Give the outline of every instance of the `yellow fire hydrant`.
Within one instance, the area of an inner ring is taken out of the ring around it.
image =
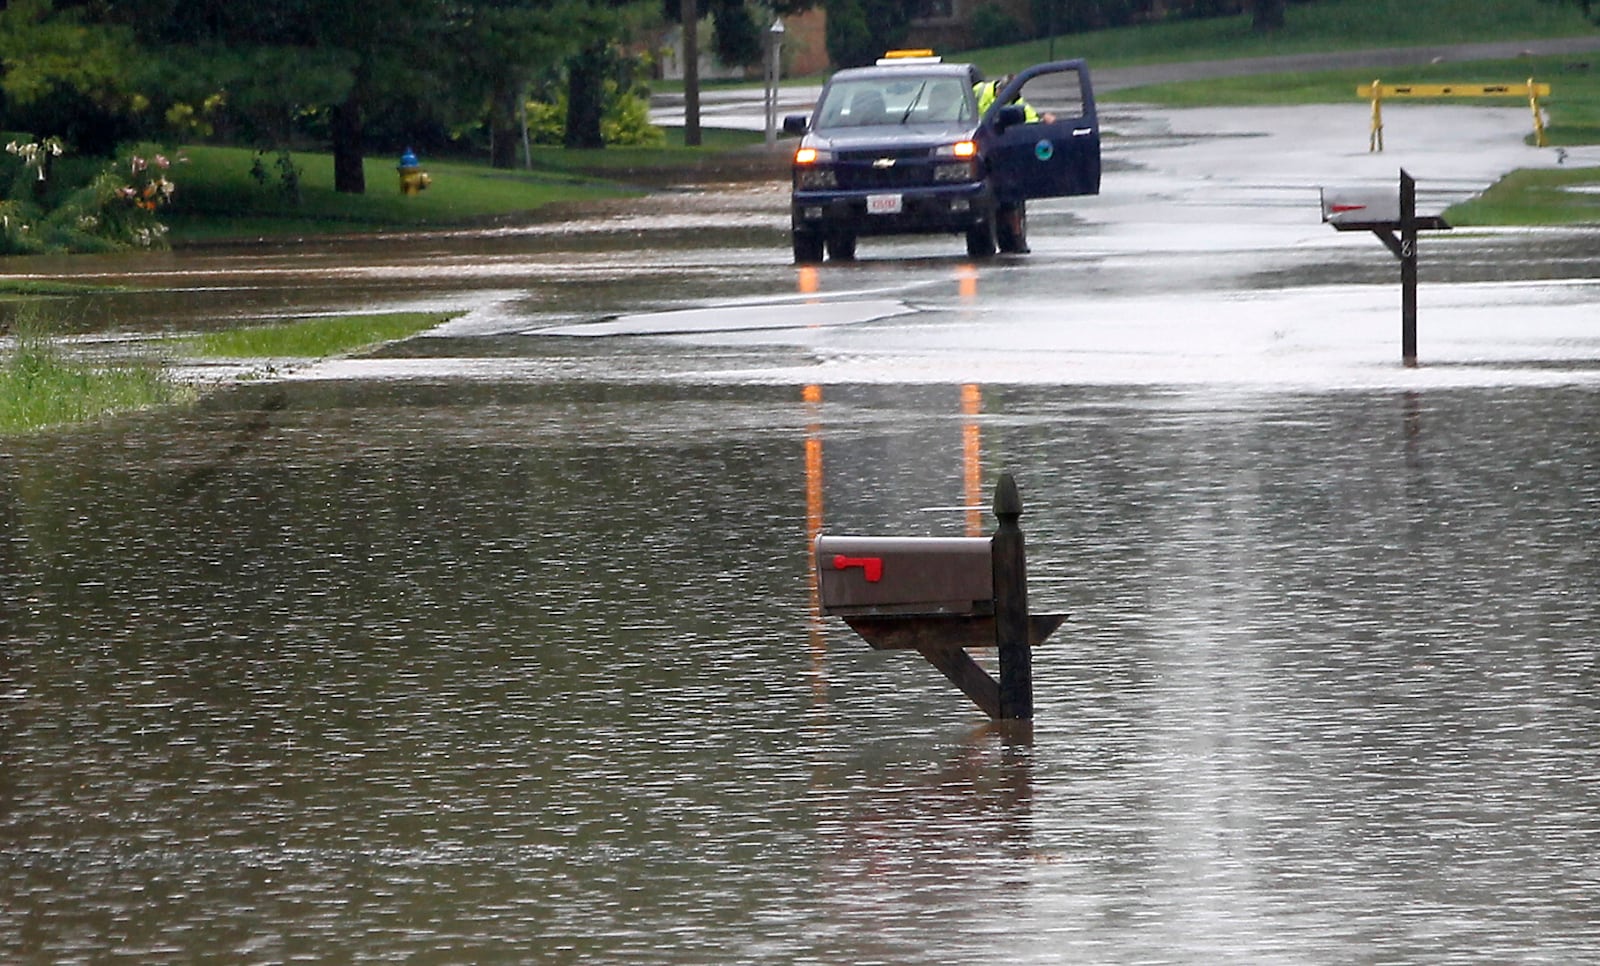
[[[408,147],[401,156],[398,167],[400,192],[405,195],[414,195],[427,188],[431,182],[430,176],[421,166],[416,154]]]

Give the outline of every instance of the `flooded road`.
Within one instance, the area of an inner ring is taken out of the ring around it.
[[[1204,112],[1132,116],[1101,199],[1030,206],[1031,256],[970,263],[952,238],[864,243],[858,264],[796,270],[784,244],[783,192],[768,185],[680,193],[549,228],[171,255],[158,263],[80,260],[17,270],[121,280],[135,290],[73,304],[84,328],[142,336],[290,312],[441,306],[465,313],[447,327],[365,358],[316,363],[214,394],[197,406],[0,443],[0,960],[722,963],[1579,962],[1600,958],[1600,745],[1600,563],[1600,346],[1597,236],[1583,232],[1430,234],[1422,253],[1421,367],[1400,366],[1397,270],[1383,246],[1317,224],[1315,167],[1295,162],[1299,133],[1231,134]],[[874,652],[813,608],[806,547],[815,530],[958,536],[979,522],[1001,469],[1022,484],[1033,607],[1073,615],[1034,659],[1037,719],[1031,741],[1007,740],[932,669],[907,654]],[[1446,152],[1370,162],[1374,182],[1404,162],[1432,197],[1473,189],[1478,173]],[[1282,171],[1226,173],[1221,145],[1275,144]],[[1492,121],[1448,119],[1458,138],[1494,141]]]

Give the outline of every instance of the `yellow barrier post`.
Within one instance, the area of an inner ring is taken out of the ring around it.
[[[1539,89],[1531,76],[1527,80],[1527,92],[1533,117],[1536,141],[1536,146],[1541,147],[1547,146],[1547,142],[1544,125],[1538,102]]]
[[[1382,97],[1382,85],[1378,79],[1374,79],[1370,87],[1371,111],[1371,127],[1369,135],[1369,152],[1381,152],[1383,148],[1383,126],[1381,109]],[[1358,88],[1358,95],[1362,90]]]
[[[1383,99],[1396,97],[1429,98],[1467,97],[1472,98],[1518,96],[1527,96],[1533,116],[1535,142],[1540,148],[1548,145],[1538,98],[1551,95],[1551,85],[1537,83],[1530,77],[1521,85],[1474,85],[1450,84],[1383,85],[1376,78],[1370,86],[1357,86],[1357,96],[1370,99],[1372,106],[1371,132],[1369,138],[1369,151],[1382,151],[1384,146],[1381,107]]]

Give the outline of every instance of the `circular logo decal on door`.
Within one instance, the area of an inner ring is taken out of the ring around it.
[[[1048,140],[1041,140],[1036,143],[1034,150],[1034,154],[1039,161],[1048,161],[1053,156],[1054,150],[1054,146],[1052,142]]]

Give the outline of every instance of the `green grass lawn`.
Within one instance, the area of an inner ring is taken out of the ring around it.
[[[1600,188],[1600,168],[1575,168],[1571,169],[1525,169],[1510,173],[1476,199],[1454,206],[1447,211],[1446,218],[1454,225],[1463,227],[1477,225],[1551,225],[1600,223],[1600,195],[1594,192]]]
[[[27,301],[42,297],[102,294],[128,290],[123,286],[31,279],[23,279],[0,276],[0,300],[14,299]]]
[[[355,351],[406,338],[436,326],[451,318],[451,314],[414,312],[332,316],[245,327],[185,338],[175,341],[178,347],[201,358],[297,358],[316,359]]]
[[[453,225],[532,212],[550,204],[619,196],[626,190],[613,183],[565,171],[507,171],[467,162],[424,162],[433,184],[411,197],[400,193],[395,158],[366,158],[366,194],[357,195],[334,192],[331,155],[312,151],[292,155],[300,174],[300,198],[293,199],[283,190],[273,154],[266,157],[267,179],[262,184],[250,175],[256,152],[247,149],[212,146],[190,146],[182,152],[190,161],[174,167],[172,176],[178,187],[174,203],[164,214],[176,240],[301,231],[349,231]]]
[[[668,131],[668,143],[662,147],[610,147],[600,150],[568,150],[552,147],[534,147],[532,169],[493,169],[483,162],[422,160],[432,184],[416,195],[402,195],[394,157],[365,158],[366,193],[357,195],[334,192],[332,156],[325,152],[295,152],[292,157],[299,174],[299,198],[293,198],[283,189],[276,153],[261,156],[265,180],[251,176],[257,153],[249,149],[202,145],[184,148],[188,162],[174,167],[172,177],[179,187],[173,205],[162,214],[177,242],[260,236],[454,226],[497,219],[527,217],[550,205],[617,197],[640,192],[646,186],[681,177],[704,165],[723,162],[731,155],[747,156],[756,164],[761,157],[739,151],[761,141],[761,133],[707,130],[701,147],[683,147],[681,129]]]
[[[1584,19],[1576,4],[1537,0],[1500,0],[1472,3],[1455,0],[1341,0],[1306,5],[1289,3],[1284,30],[1264,36],[1253,31],[1249,15],[1168,22],[1110,30],[1061,35],[1054,39],[963,53],[951,59],[970,60],[991,73],[1010,71],[1048,58],[1052,48],[1057,58],[1083,57],[1089,61],[1091,68],[1382,48],[1592,35],[1598,28]]]
[[[49,326],[36,315],[26,315],[14,324],[7,349],[0,356],[0,435],[27,433],[59,425],[91,421],[116,413],[167,405],[192,395],[192,391],[175,383],[160,364],[135,360],[94,363],[69,358],[49,334]]]
[[[1169,106],[1251,106],[1358,102],[1356,88],[1377,79],[1387,84],[1426,83],[1518,84],[1530,79],[1551,85],[1552,94],[1540,101],[1549,114],[1547,135],[1550,146],[1600,143],[1600,53],[1592,59],[1563,56],[1522,57],[1510,60],[1433,64],[1385,70],[1363,69],[1234,77],[1193,83],[1153,85],[1109,92],[1104,101],[1154,103]],[[1525,99],[1503,98],[1455,98],[1431,102],[1408,99],[1389,103],[1443,103],[1509,106],[1526,105]]]
[[[0,435],[31,432],[60,425],[93,421],[111,414],[177,403],[195,396],[194,390],[173,380],[167,361],[122,359],[92,362],[71,358],[50,333],[51,325],[35,312],[23,314],[10,333],[10,342],[0,354]],[[302,319],[171,339],[164,345],[180,359],[317,359],[364,350],[409,337],[450,320],[450,313],[386,313]]]
[[[1250,106],[1361,102],[1355,88],[1377,79],[1387,84],[1426,83],[1521,84],[1529,78],[1552,85],[1551,96],[1540,99],[1551,115],[1549,131],[1553,143],[1592,143],[1600,133],[1600,52],[1593,59],[1564,56],[1524,57],[1508,60],[1433,64],[1383,70],[1367,68],[1309,73],[1292,73],[1231,77],[1199,82],[1142,86],[1109,92],[1100,99],[1110,102],[1154,103],[1169,106]],[[1526,105],[1526,99],[1504,98],[1452,98],[1431,103]],[[1555,140],[1564,128],[1567,142]],[[1412,99],[1387,103],[1424,103]]]
[[[67,361],[53,354],[45,357],[30,351],[0,364],[0,435],[24,433],[59,425],[92,421],[111,414],[171,404],[184,393],[158,365],[122,364],[98,367]]]

